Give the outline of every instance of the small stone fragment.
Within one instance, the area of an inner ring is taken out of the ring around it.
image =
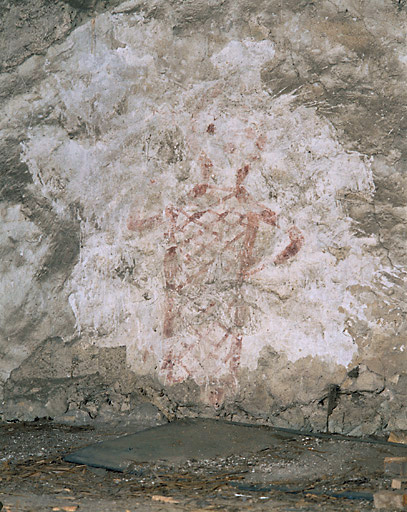
[[[164,503],[176,504],[180,502],[177,501],[173,498],[168,496],[154,495],[152,497],[153,502],[154,501],[158,501]]]
[[[390,442],[402,444],[407,444],[407,432],[391,432],[388,438],[388,442]]]
[[[53,506],[52,511],[57,512],[61,511],[62,512],[75,512],[78,510],[79,506],[77,505],[73,505],[71,506],[54,507]]]
[[[398,476],[407,476],[407,457],[386,457],[384,460],[384,469],[386,474]]]
[[[402,490],[407,490],[407,478],[396,478],[392,480],[392,487],[393,489]]]
[[[407,493],[400,493],[396,491],[382,491],[374,494],[374,504],[375,508],[380,509],[403,510],[407,510]]]

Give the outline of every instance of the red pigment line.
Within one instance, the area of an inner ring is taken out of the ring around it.
[[[188,377],[191,377],[191,373],[188,369],[182,362],[180,356],[174,356],[174,355],[171,349],[166,355],[160,369],[167,371],[167,378],[171,383],[175,383],[182,382],[184,379],[181,377],[175,378],[173,370],[176,365],[180,366],[186,373]]]
[[[213,169],[213,164],[212,162],[204,152],[202,152],[199,158],[199,161],[201,169],[202,174],[202,178],[204,182],[208,182],[211,176]]]
[[[265,266],[266,265],[262,265],[256,269],[254,269],[248,272],[246,272],[245,276],[248,277],[249,277],[263,270],[264,270]]]
[[[219,238],[219,233],[211,230],[211,226],[215,224],[220,221],[217,219],[209,220],[205,222],[199,222],[195,219],[201,217],[207,213],[217,213],[210,210],[204,210],[206,211],[194,213],[190,216],[182,210],[182,214],[186,215],[189,220],[189,221],[183,224],[182,229],[183,231],[189,223],[194,223],[198,225],[206,230],[210,233],[217,238]]]
[[[265,208],[260,214],[260,219],[264,222],[271,225],[276,226],[277,222],[277,214],[273,211],[267,208]]]
[[[304,237],[298,228],[293,227],[288,230],[289,237],[291,241],[283,251],[275,258],[274,262],[276,265],[284,263],[289,259],[295,256],[300,250],[303,245],[304,241]]]
[[[194,197],[198,197],[202,196],[206,194],[208,190],[211,191],[232,192],[236,188],[232,187],[220,187],[206,183],[202,183],[194,186],[192,190],[187,195],[191,195]]]
[[[197,220],[205,214],[207,210],[199,212],[195,212],[194,214],[190,215],[183,210],[181,208],[180,213],[181,213],[189,220],[178,229],[182,231],[183,231],[186,226],[190,223],[194,223],[200,226],[200,227],[204,227],[204,225],[200,222]]]
[[[230,360],[231,362],[230,368],[233,374],[236,371],[240,364],[240,360],[242,347],[242,336],[232,334],[229,330],[215,346],[215,348],[220,348],[221,345],[225,343],[228,337],[230,337],[234,340],[227,355],[222,359],[223,363],[227,364]]]
[[[228,332],[226,332],[218,343],[215,344],[215,348],[220,348],[224,343],[230,335],[230,333]]]
[[[198,277],[204,272],[205,268],[210,266],[211,265],[212,265],[216,258],[212,258],[209,262],[204,263],[201,265],[196,273],[189,276],[186,281],[186,284],[190,284]],[[195,257],[197,253],[196,253],[190,258],[195,261]]]
[[[245,215],[241,215],[240,224],[240,225],[244,227],[248,227],[250,223],[243,223],[244,219],[248,217],[248,215],[255,215],[258,219],[266,223],[271,225],[276,226],[276,221],[277,217],[276,213],[268,209],[267,210],[263,210],[261,213],[257,213],[251,212],[250,213]]]
[[[184,258],[188,264],[189,263],[192,261],[193,263],[193,259],[192,259],[190,254],[186,254],[185,256],[184,254]]]
[[[202,335],[198,330],[198,329],[191,325],[189,326],[191,329],[196,335],[200,340],[201,341],[203,340],[203,336]]]
[[[162,218],[161,214],[160,214],[144,219],[140,219],[136,218],[132,215],[129,216],[127,223],[127,229],[134,231],[142,231],[151,229],[162,222]]]
[[[235,193],[233,192],[226,196],[222,197],[217,201],[216,202],[209,205],[211,207],[213,207],[226,202],[227,201],[232,198],[235,197]]]
[[[215,210],[211,209],[208,209],[207,212],[208,212],[208,216],[207,223],[213,225],[219,224],[224,221],[225,218],[229,215],[229,211],[224,211],[220,213]]]
[[[211,223],[212,224],[216,222],[216,220],[209,222],[204,223],[197,220],[198,219],[207,213],[210,210],[208,210],[197,212],[191,215],[187,214],[184,210],[180,210],[180,211],[183,215],[187,217],[188,221],[183,224],[183,225],[177,230],[182,232],[188,224],[192,223],[196,224],[210,232],[210,233],[216,237],[218,237],[218,233],[210,230]]]
[[[218,218],[217,222],[218,221],[222,221],[226,222],[225,219],[229,214],[230,213],[229,211],[225,211],[221,213],[219,213],[212,209],[208,209],[207,211],[217,216]],[[215,220],[216,222],[216,219]]]
[[[267,137],[263,134],[259,136],[256,142],[256,146],[262,151],[264,148],[267,141]]]
[[[245,214],[242,214],[227,210],[220,213],[216,212],[217,211],[210,208],[206,211],[208,212],[219,217],[218,219],[214,219],[210,224],[214,224],[222,221],[223,222],[230,226],[234,226],[240,223],[241,219],[245,217]],[[225,218],[228,216],[232,216],[235,215],[239,216],[239,220],[235,222],[230,222]]]
[[[249,165],[245,165],[244,167],[237,170],[236,175],[236,188],[239,188],[243,182],[246,178],[249,173],[250,168]]]
[[[207,187],[213,190],[219,190],[225,192],[230,192],[229,194],[223,197],[222,197],[215,201],[209,204],[208,207],[211,208],[215,207],[227,201],[232,198],[236,198],[237,197],[236,192],[236,188],[230,188],[224,189],[217,187],[213,187],[209,185]]]
[[[233,226],[239,226],[237,225],[243,226],[247,226],[243,222],[246,217],[246,213],[242,214],[243,213],[231,212],[231,215],[235,215],[239,217],[237,221],[229,224]]]
[[[178,220],[179,213],[178,209],[172,206],[167,206],[165,209],[165,214],[168,218],[171,224],[176,224],[177,218]]]
[[[176,278],[180,272],[180,264],[178,260],[177,251],[178,246],[172,246],[166,250],[164,257],[163,268],[164,266],[165,287],[167,291],[169,290],[174,292],[178,292],[185,287],[185,282],[183,285],[182,283],[176,284]]]
[[[176,224],[179,214],[174,207],[167,207],[165,210],[165,214],[166,216],[169,220],[170,225],[169,230],[169,234],[170,242],[174,244],[176,243],[175,234],[177,232],[177,228]]]
[[[220,214],[214,210],[210,209],[208,209],[204,212],[208,214],[208,220],[206,221],[206,225],[210,225],[218,223],[221,219],[223,217],[227,216],[228,212],[224,212]]]
[[[192,190],[191,195],[196,198],[196,197],[200,197],[206,194],[207,191],[209,186],[208,184],[198,184],[200,185],[195,185]]]
[[[248,226],[247,226],[243,248],[240,255],[241,264],[239,273],[239,277],[243,279],[247,270],[253,263],[253,253],[254,245],[256,240],[259,224],[258,215],[250,212],[247,216]]]
[[[241,191],[237,191],[235,187],[228,187],[226,188],[216,187],[212,185],[202,184],[201,185],[197,185],[193,188],[192,192],[194,197],[198,197],[198,196],[206,194],[208,190],[212,191],[229,192],[226,196],[221,197],[212,202],[208,204],[208,208],[214,208],[226,202],[230,199],[237,198],[240,192],[241,200],[245,195],[246,199],[251,197],[246,190],[244,195]]]
[[[164,316],[163,328],[163,332],[164,338],[168,338],[172,337],[174,329],[174,322],[176,314],[174,310],[174,299],[166,292],[166,297]]]
[[[193,275],[189,276],[189,277],[185,283],[189,285],[192,284],[195,279],[200,276],[204,272],[206,268],[213,264],[216,258],[211,259],[209,262],[204,264],[199,268],[198,272]]]
[[[249,200],[251,197],[249,193],[247,191],[243,186],[238,186],[240,187],[236,187],[235,195],[236,199],[240,202],[244,202],[244,203],[248,204]]]
[[[199,342],[201,342],[205,343],[205,339],[204,334],[197,329],[199,328],[197,328],[192,325],[190,325],[191,330],[194,332],[199,339]]]
[[[232,329],[230,328],[228,328],[218,320],[217,322],[216,320],[216,325],[225,331],[225,333],[229,336],[231,333]]]
[[[177,260],[177,255],[176,251],[178,246],[172,246],[166,250],[164,257],[164,277],[165,275],[166,288],[170,290],[176,290],[175,278],[179,272],[179,264]]]
[[[223,251],[224,250],[230,246],[232,244],[245,235],[245,232],[242,232],[237,235],[231,240],[226,243],[223,247]]]
[[[232,343],[231,347],[229,352],[224,359],[223,358],[224,363],[228,363],[232,359],[231,370],[236,370],[240,364],[240,360],[242,347],[242,337],[241,335],[235,336],[237,335],[232,335],[233,340],[234,338],[234,343]]]

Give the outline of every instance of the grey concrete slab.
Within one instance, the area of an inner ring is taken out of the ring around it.
[[[269,448],[281,442],[281,436],[290,435],[262,426],[254,426],[209,419],[189,419],[174,422],[133,434],[95,444],[81,449],[65,457],[66,461],[119,471],[127,471],[132,464],[158,461],[181,462],[191,459],[200,460],[226,456],[234,454],[253,453]]]

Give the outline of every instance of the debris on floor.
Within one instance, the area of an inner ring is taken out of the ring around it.
[[[388,438],[388,442],[391,442],[401,444],[407,444],[407,432],[391,432]]]
[[[407,488],[406,484],[407,480],[407,456],[394,456],[392,457],[385,457],[384,462],[384,472],[385,476],[392,476],[391,489],[378,491],[374,495],[374,504],[375,508],[385,510],[407,510]],[[391,442],[395,443],[401,437],[390,436]]]
[[[407,476],[407,457],[387,457],[384,459],[385,473],[387,474],[397,476]]]
[[[1,449],[0,462],[0,500],[9,512],[73,510],[91,512],[125,511],[170,512],[213,510],[231,512],[272,510],[276,512],[296,511],[365,512],[374,509],[373,494],[391,489],[392,480],[405,478],[383,473],[383,461],[385,457],[407,456],[407,447],[377,439],[346,438],[342,436],[315,434],[255,426],[233,424],[224,421],[191,420],[178,424],[171,423],[164,428],[154,428],[138,432],[137,424],[131,432],[109,425],[100,425],[94,428],[73,429],[51,422],[0,424]],[[133,442],[132,461],[119,472],[65,461],[64,454],[92,453],[82,451],[87,447],[98,447],[99,454],[107,447],[114,447],[118,438],[121,444],[119,454],[125,454],[124,443]],[[150,445],[141,446],[143,440],[151,439]],[[198,433],[200,438],[198,445],[193,445]],[[176,451],[186,450],[180,457]]]
[[[389,490],[391,491],[384,491],[378,492],[374,494],[374,502],[375,508],[389,510],[407,510],[407,493],[399,493],[395,491]]]
[[[407,490],[407,477],[403,477],[405,478],[394,478],[392,481],[392,488],[395,489],[402,490],[400,489]]]

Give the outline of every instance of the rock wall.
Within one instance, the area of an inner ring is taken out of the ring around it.
[[[407,10],[403,2],[350,0],[310,1],[153,1],[48,3],[40,0],[22,0],[4,8],[1,76],[1,213],[0,374],[3,419],[49,416],[63,421],[103,420],[145,414],[161,419],[200,414],[360,435],[392,429],[406,429],[407,355],[405,302],[406,220],[406,51]]]

